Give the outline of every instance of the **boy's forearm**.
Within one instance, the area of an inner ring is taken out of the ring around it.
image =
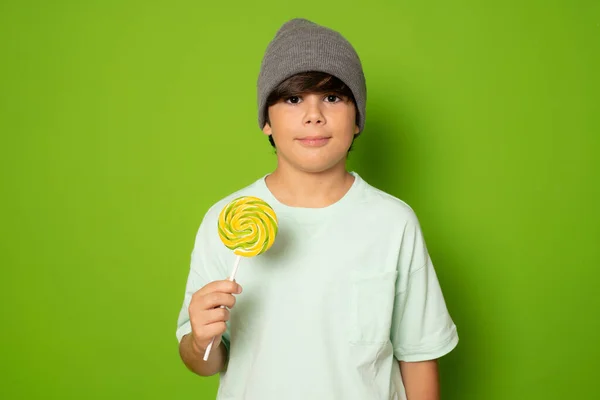
[[[430,361],[416,362],[404,362],[400,361],[400,367],[403,381],[407,397],[407,400],[440,400],[438,365],[437,360]]]
[[[227,353],[222,341],[217,348],[213,348],[207,361],[203,361],[204,352],[196,347],[191,340],[191,334],[187,334],[182,339],[179,346],[180,357],[188,369],[200,376],[210,376],[218,373],[224,371],[226,365]]]

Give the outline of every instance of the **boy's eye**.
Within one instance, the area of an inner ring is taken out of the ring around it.
[[[288,98],[287,101],[288,102],[293,104],[297,104],[300,100],[299,96],[292,96]]]
[[[334,103],[340,100],[341,100],[339,96],[335,95],[328,95],[326,98],[328,102],[332,102]]]

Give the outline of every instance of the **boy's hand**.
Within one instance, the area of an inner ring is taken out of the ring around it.
[[[188,310],[189,314],[192,331],[192,345],[195,351],[203,355],[213,337],[215,337],[215,341],[213,345],[213,349],[217,349],[221,341],[222,334],[226,331],[226,321],[229,320],[229,311],[234,305],[236,300],[233,294],[239,294],[242,290],[241,286],[235,282],[227,280],[222,280],[218,281],[214,281],[206,285],[193,294]],[[228,308],[220,308],[224,306]]]

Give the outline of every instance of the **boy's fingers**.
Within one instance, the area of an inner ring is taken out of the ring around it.
[[[224,280],[215,281],[211,282],[200,289],[196,293],[201,296],[213,292],[217,292],[237,294],[241,293],[242,291],[241,285],[234,281]]]
[[[231,308],[235,305],[236,299],[234,296],[228,293],[216,292],[205,294],[198,303],[200,309],[205,310],[210,310],[217,307],[223,306]]]
[[[230,311],[226,308],[219,307],[214,309],[209,310],[204,314],[205,322],[204,320],[205,325],[211,324],[217,322],[221,322],[228,321],[230,317]]]
[[[211,339],[214,337],[220,340],[221,336],[226,330],[226,322],[216,322],[204,326],[198,331],[194,331],[193,336],[198,346],[203,352]]]
[[[217,322],[206,325],[202,327],[202,332],[195,337],[200,340],[205,340],[210,339],[213,337],[222,335],[226,330],[226,323],[221,321],[222,322]]]

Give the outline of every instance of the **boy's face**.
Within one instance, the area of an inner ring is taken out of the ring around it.
[[[297,170],[314,173],[323,172],[344,163],[355,134],[359,133],[359,128],[356,124],[356,109],[352,101],[334,94],[309,93],[285,98],[268,108],[269,121],[263,129],[264,133],[272,136],[276,146],[279,163],[285,163]]]

